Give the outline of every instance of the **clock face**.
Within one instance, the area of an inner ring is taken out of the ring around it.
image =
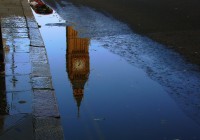
[[[80,59],[75,59],[73,62],[73,69],[76,70],[80,70],[84,69],[85,65],[85,61],[79,58]]]

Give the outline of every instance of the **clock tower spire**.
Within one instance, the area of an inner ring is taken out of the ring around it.
[[[67,70],[69,79],[72,85],[73,91],[73,95],[76,101],[78,110],[78,118],[79,116],[79,111],[82,99],[83,99],[84,93],[84,86],[88,79],[90,70],[89,61],[89,39],[87,38],[78,38],[78,32],[75,30],[70,26],[68,26],[67,29],[67,50],[66,54]]]

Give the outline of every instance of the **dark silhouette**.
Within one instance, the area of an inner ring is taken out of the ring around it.
[[[5,76],[4,72],[5,72],[4,55],[3,46],[2,38],[1,25],[0,26],[0,115],[8,114],[7,113],[7,108],[6,95],[5,91],[6,89],[5,80]]]

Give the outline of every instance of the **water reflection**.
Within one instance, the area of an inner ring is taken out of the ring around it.
[[[63,58],[62,54],[65,43],[62,43],[62,36],[52,35],[51,37],[51,32],[58,32],[63,33],[60,27],[42,27],[47,40],[49,50],[51,54],[50,58],[55,56],[56,51],[59,59],[59,65],[57,59],[53,58],[51,64],[54,70],[54,76],[57,81],[55,88],[61,105],[60,106],[62,115],[65,134],[68,138],[75,139],[100,139],[102,133],[108,139],[124,139],[128,140],[136,139],[143,140],[152,139],[156,140],[167,139],[192,139],[195,137],[199,140],[199,126],[193,120],[194,113],[199,120],[198,113],[200,111],[195,108],[199,106],[199,96],[194,97],[194,90],[197,96],[199,92],[195,83],[198,83],[199,76],[195,74],[191,74],[190,67],[186,64],[175,54],[165,49],[160,45],[148,39],[135,34],[123,34],[120,28],[115,28],[115,22],[112,22],[112,31],[109,26],[102,26],[102,20],[107,25],[105,18],[97,13],[91,13],[86,10],[76,8],[68,5],[63,9],[59,11],[67,21],[69,17],[73,17],[76,24],[76,30],[83,33],[87,32],[95,33],[95,38],[91,37],[90,45],[94,49],[90,49],[90,64],[92,71],[90,71],[90,83],[87,90],[88,96],[85,93],[84,97],[87,97],[81,105],[81,119],[74,119],[73,112],[74,103],[68,98],[63,99],[63,90],[72,92],[67,88],[68,82],[64,76],[67,72],[61,73],[61,69],[63,66]],[[68,37],[68,50],[71,43],[74,50],[76,46],[71,38],[77,38],[77,31],[70,30],[69,26],[67,31]],[[67,66],[68,76],[74,90],[76,85],[74,81],[74,74],[70,77],[73,70],[70,72],[69,68],[73,68],[71,59],[67,57],[67,65],[71,65],[71,67]],[[170,89],[165,92],[163,87],[158,84],[166,85]],[[160,78],[159,83],[150,80]],[[55,40],[57,46],[53,45],[51,40]],[[78,30],[81,25],[87,28],[80,28],[85,30]],[[179,107],[184,108],[186,115]],[[106,31],[110,31],[115,36],[109,36],[111,33]],[[191,83],[192,80],[195,86],[191,87]],[[80,100],[81,103],[83,96],[83,91]],[[178,93],[175,102],[173,100]],[[117,30],[122,33],[116,34]],[[187,83],[185,79],[190,79]],[[182,104],[187,104],[187,106],[182,106]],[[104,37],[103,34],[109,34]],[[70,54],[67,49],[67,55]],[[66,109],[66,106],[72,109]],[[94,24],[95,22],[101,24]],[[183,73],[181,69],[185,71]],[[137,69],[136,67],[142,68]],[[60,66],[58,71],[58,66]]]
[[[73,91],[73,95],[77,103],[78,111],[78,118],[79,116],[79,110],[84,93],[84,86],[88,79],[90,71],[89,56],[89,41],[91,41],[87,38],[78,38],[78,32],[75,30],[70,26],[69,26],[65,29],[67,29],[67,50],[66,55],[67,69],[68,77],[72,85]]]

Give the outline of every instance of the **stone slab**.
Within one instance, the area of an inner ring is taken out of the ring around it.
[[[33,28],[31,28],[29,29],[30,33],[30,38],[31,46],[33,46],[44,47],[44,43],[40,33],[39,29]]]
[[[28,21],[27,23],[29,28],[38,28],[38,24],[35,22],[30,22]]]
[[[15,9],[14,11],[10,10],[4,11],[0,11],[1,18],[2,17],[7,17],[12,15],[13,16],[23,16],[24,15],[23,11]]]
[[[11,125],[11,128],[6,131],[5,131],[0,135],[0,139],[3,140],[34,140],[33,121],[33,117],[31,115],[27,115],[21,119],[15,124]],[[5,123],[9,121],[11,120],[4,120],[4,124]],[[14,116],[15,118],[17,117],[15,116]]]
[[[24,16],[11,16],[7,17],[1,18],[1,24],[6,24],[4,25],[11,23],[15,24],[13,25],[21,23],[26,24],[26,20]]]
[[[39,117],[60,117],[58,107],[56,101],[55,94],[53,90],[34,90],[33,93],[33,115]]]
[[[51,81],[53,80],[49,77],[33,77],[32,80],[32,85],[33,89],[53,89]]]
[[[14,38],[14,43],[13,41],[14,44],[12,45],[17,46],[29,46],[30,44],[30,39],[28,38]]]
[[[5,33],[7,34],[3,34],[2,37],[5,38],[28,38],[28,33]]]
[[[6,75],[29,75],[31,72],[31,64],[29,63],[17,63],[13,64],[9,63],[6,63],[5,67],[6,71]]]
[[[50,77],[51,75],[50,71],[49,64],[45,63],[34,63],[36,62],[32,63],[32,72],[31,76],[34,77]]]
[[[11,52],[13,53],[9,53],[5,54],[5,63],[29,63],[30,62],[29,53],[17,53]]]
[[[35,140],[64,140],[64,138],[62,128],[60,122],[60,120],[56,118],[48,117],[39,117],[34,119],[35,136]]]
[[[36,22],[35,18],[34,17],[34,16],[30,17],[26,17],[27,22]],[[32,12],[31,11],[31,13],[32,13]]]
[[[28,75],[23,75],[21,76],[6,76],[6,91],[9,92],[25,91],[29,91],[33,88],[32,87],[30,79],[30,76]]]
[[[29,52],[29,48],[30,42],[29,38],[16,38],[13,36],[3,35],[5,36],[9,36],[5,38],[3,38],[3,42],[4,46],[7,46],[11,49],[7,51],[6,50],[6,54],[10,54],[11,56],[10,50],[14,51],[15,52]]]
[[[12,33],[28,33],[28,29],[26,28],[2,28],[2,34],[6,34],[9,33],[7,34]]]
[[[37,63],[35,62],[42,63],[48,63],[47,58],[46,49],[42,47],[30,47],[30,58],[31,62]]]
[[[1,115],[0,117],[0,121],[3,122],[4,122],[3,128],[2,126],[0,130],[1,133],[7,131],[13,127],[14,126],[18,124],[18,121],[19,123],[21,119],[22,120],[25,116],[26,118],[26,114],[19,114],[15,115]]]
[[[14,53],[28,53],[29,51],[30,46],[29,45],[30,41],[29,43],[29,39],[25,38],[15,38],[12,36],[8,36],[10,37],[3,38],[3,46],[9,49],[4,50],[5,56],[5,62],[11,62],[14,60],[13,54],[14,55],[15,55]],[[25,59],[28,60],[30,59]],[[24,59],[23,62],[25,61]],[[18,55],[20,54],[16,54]],[[11,60],[12,58],[12,61]]]
[[[2,28],[23,28],[27,27],[26,24],[26,22],[19,22],[21,21],[16,22],[11,20],[6,20],[8,19],[4,20],[2,18],[1,22],[2,20],[1,24]]]
[[[7,93],[6,98],[7,96],[7,103],[9,107],[9,113],[10,115],[19,114],[27,114],[32,113],[32,91],[25,91],[23,92],[13,92]]]

